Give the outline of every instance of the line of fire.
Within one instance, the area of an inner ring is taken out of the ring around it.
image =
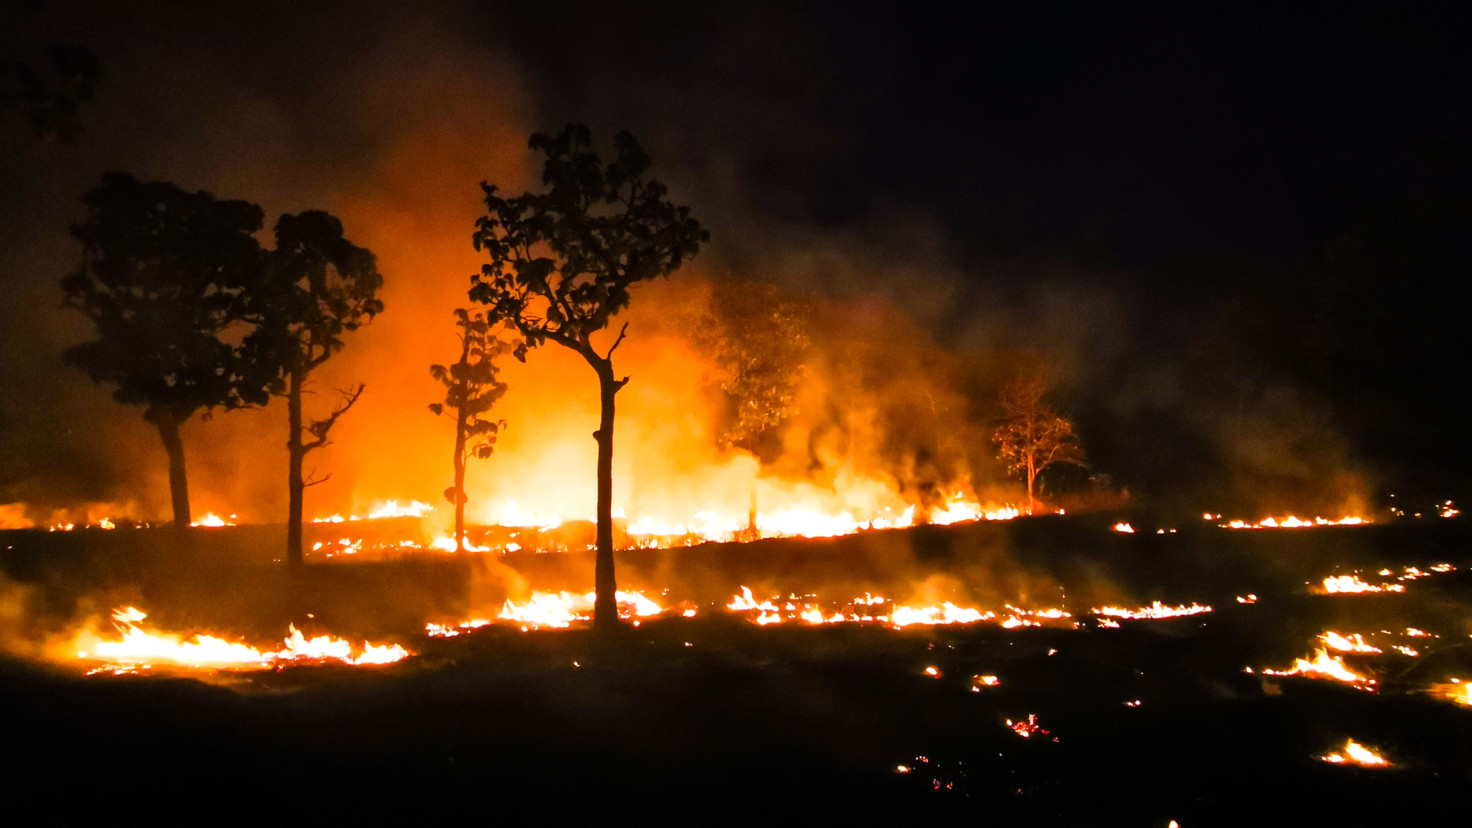
[[[1411,824],[1460,816],[1472,777],[1472,526],[1461,513],[1471,452],[1457,376],[1465,367],[1467,138],[1433,92],[1465,58],[1427,21],[1171,18],[1105,12],[828,10],[779,4],[483,4],[442,0],[411,11],[338,3],[160,10],[45,1],[0,14],[0,312],[0,666],[0,787],[53,818],[330,822],[490,817],[697,824],[775,820],[1035,825]]]

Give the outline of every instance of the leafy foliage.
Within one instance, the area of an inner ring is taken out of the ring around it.
[[[114,398],[124,404],[146,406],[153,416],[165,411],[180,422],[199,409],[265,403],[266,387],[255,379],[242,355],[222,334],[244,317],[244,297],[259,286],[263,273],[263,254],[252,234],[262,226],[262,209],[244,201],[218,200],[207,192],[187,193],[170,183],[145,183],[123,173],[107,173],[101,185],[84,196],[89,215],[71,229],[83,248],[83,265],[62,281],[66,304],[86,314],[95,323],[98,339],[67,349],[63,359],[85,371],[96,382],[115,385]]]
[[[696,344],[713,357],[721,372],[721,387],[734,406],[734,416],[722,439],[731,444],[752,444],[768,428],[797,413],[795,403],[796,390],[805,370],[804,361],[810,343],[804,309],[784,296],[776,285],[722,280],[715,284],[711,315],[695,332]]]
[[[488,213],[477,220],[473,246],[491,259],[473,279],[469,297],[488,306],[487,320],[510,322],[524,337],[512,353],[524,361],[527,350],[550,340],[596,359],[590,335],[606,327],[610,318],[629,304],[632,285],[672,273],[709,237],[684,206],[677,207],[664,200],[668,190],[657,181],[645,178],[650,160],[631,134],[621,131],[614,139],[615,157],[605,165],[593,151],[588,127],[573,123],[555,137],[533,134],[529,147],[546,155],[542,179],[547,191],[504,198],[494,185],[482,183]]]
[[[248,297],[249,315],[258,327],[245,341],[253,364],[272,374],[273,393],[282,393],[288,377],[295,372],[308,373],[343,347],[343,335],[367,323],[384,309],[376,294],[383,283],[373,253],[344,239],[341,221],[324,211],[310,211],[295,215],[283,215],[275,227],[276,249],[269,254],[267,275],[260,289]]]

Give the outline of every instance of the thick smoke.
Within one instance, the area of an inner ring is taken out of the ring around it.
[[[772,281],[812,304],[815,347],[795,418],[775,435],[758,492],[764,504],[823,492],[858,509],[886,496],[917,505],[962,486],[996,502],[1018,497],[994,463],[988,438],[998,387],[1021,354],[1043,353],[1059,367],[1059,403],[1076,418],[1095,465],[1127,487],[1179,476],[1154,445],[1131,435],[1155,433],[1154,417],[1174,419],[1169,447],[1202,446],[1189,460],[1234,483],[1216,499],[1264,510],[1241,492],[1364,489],[1320,404],[1304,393],[1256,376],[1231,411],[1198,393],[1217,364],[1158,349],[1148,306],[1105,274],[1006,257],[963,257],[950,229],[887,193],[821,187],[854,140],[840,121],[798,117],[809,112],[858,112],[890,92],[859,63],[844,60],[831,78],[826,34],[796,13],[775,31],[766,15],[735,15],[686,55],[688,73],[599,60],[631,49],[612,22],[594,14],[575,23],[579,53],[540,49],[525,38],[541,19],[448,3],[427,11],[292,10],[290,26],[271,22],[287,8],[268,4],[247,24],[206,11],[60,4],[44,11],[32,36],[45,39],[50,28],[94,47],[105,69],[105,84],[85,113],[86,132],[72,145],[42,145],[14,128],[0,131],[6,224],[0,228],[0,277],[12,298],[0,315],[0,504],[8,524],[120,516],[154,520],[167,512],[166,474],[159,440],[138,415],[58,363],[60,350],[91,335],[84,320],[60,309],[57,281],[77,259],[65,227],[103,171],[112,169],[259,202],[269,217],[320,207],[341,216],[349,238],[378,254],[387,310],[319,371],[308,409],[327,410],[338,388],[365,381],[368,392],[309,463],[330,480],[308,492],[308,515],[359,512],[386,498],[439,501],[449,475],[450,427],[425,409],[441,395],[427,368],[454,356],[452,317],[481,261],[468,243],[484,179],[517,193],[537,180],[525,137],[580,118],[604,141],[623,127],[640,136],[672,193],[713,230],[713,244],[669,283],[639,290],[615,367],[634,379],[620,396],[616,443],[616,502],[669,519],[711,509],[744,515],[757,463],[717,443],[722,404],[712,389],[709,363],[669,321],[699,301],[706,276]],[[470,471],[473,520],[506,520],[506,503],[538,518],[591,516],[596,381],[578,357],[549,346],[504,374],[512,389],[495,415],[509,422],[495,455]],[[273,406],[190,421],[185,432],[195,510],[277,522],[285,513],[285,411]]]

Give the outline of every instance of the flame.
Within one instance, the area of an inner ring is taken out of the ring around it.
[[[1326,594],[1351,594],[1375,592],[1404,592],[1404,586],[1399,584],[1383,584],[1378,586],[1367,583],[1360,579],[1357,573],[1346,575],[1330,576],[1323,579],[1322,586],[1322,592]]]
[[[943,625],[968,624],[1001,619],[1001,626],[1008,628],[1043,626],[1050,622],[1070,621],[1073,616],[1060,608],[1026,610],[1007,604],[1005,617],[993,611],[960,606],[948,601],[936,605],[918,606],[896,604],[883,597],[867,593],[830,612],[806,597],[799,604],[795,595],[780,605],[773,599],[756,600],[749,587],[742,586],[726,607],[729,611],[751,615],[752,622],[762,626],[787,622],[800,622],[813,625],[839,623],[882,623],[897,629],[918,625]]]
[[[406,505],[400,506],[396,499],[388,499],[370,510],[369,514],[365,517],[354,514],[350,514],[346,517],[339,513],[324,517],[314,518],[312,523],[340,523],[364,520],[373,520],[403,517],[423,517],[434,510],[433,505],[415,500],[410,500]]]
[[[211,512],[207,513],[194,522],[189,525],[192,527],[211,527],[213,528],[237,525],[233,520],[236,515],[231,515],[232,520],[227,520]]]
[[[1320,640],[1330,649],[1342,652],[1381,653],[1382,650],[1366,643],[1360,634],[1354,634],[1346,636],[1334,631],[1327,631],[1319,636]]]
[[[1323,678],[1336,680],[1369,689],[1376,684],[1375,679],[1356,673],[1345,665],[1341,657],[1329,655],[1325,649],[1320,648],[1315,650],[1315,658],[1311,661],[1300,658],[1295,660],[1293,667],[1285,671],[1267,669],[1261,670],[1264,674],[1278,676],[1301,676],[1311,678]]]
[[[1335,764],[1354,764],[1366,767],[1390,767],[1391,763],[1375,751],[1356,742],[1352,739],[1348,739],[1342,753],[1332,753],[1319,757],[1323,761]]]
[[[1148,619],[1152,620],[1195,615],[1214,611],[1212,607],[1194,603],[1190,605],[1168,606],[1157,600],[1152,605],[1134,610],[1110,606],[1093,609],[1092,612],[1097,615],[1134,620]]]
[[[1136,532],[1130,523],[1124,522],[1120,522],[1113,525],[1113,530],[1117,532],[1132,534]]]
[[[148,615],[132,605],[115,610],[112,617],[120,639],[103,639],[89,632],[79,634],[73,646],[77,659],[113,662],[110,666],[93,669],[88,674],[100,672],[136,672],[159,662],[182,667],[222,669],[257,669],[273,667],[280,662],[308,662],[337,661],[352,665],[389,664],[406,658],[412,654],[400,645],[375,645],[365,642],[362,648],[355,648],[345,640],[324,635],[308,639],[292,625],[280,651],[261,650],[241,642],[234,642],[206,633],[196,633],[187,637],[174,633],[157,633],[145,630],[140,624]]]
[[[1308,528],[1330,526],[1357,526],[1369,524],[1370,520],[1357,516],[1346,516],[1336,519],[1316,517],[1311,520],[1290,515],[1283,517],[1266,517],[1254,523],[1239,519],[1234,519],[1218,525],[1223,528],[1236,529]],[[1220,520],[1222,516],[1205,513],[1202,518],[1209,521]]]
[[[518,625],[523,631],[542,628],[567,628],[578,622],[591,621],[597,592],[578,593],[533,591],[529,599],[520,603],[507,600],[495,620],[479,618],[452,625],[431,623],[426,626],[426,633],[433,637],[453,637],[500,621]],[[617,590],[616,597],[619,617],[639,619],[657,616],[666,611],[661,605],[638,591]],[[688,617],[694,613],[686,611],[683,615]]]

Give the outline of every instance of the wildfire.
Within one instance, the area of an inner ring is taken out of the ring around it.
[[[140,624],[148,615],[135,607],[129,606],[115,610],[112,617],[120,639],[104,639],[86,631],[76,639],[76,659],[105,661],[113,664],[89,670],[89,675],[100,672],[119,674],[149,669],[155,662],[184,667],[220,669],[259,669],[272,667],[282,662],[310,662],[337,661],[352,665],[376,665],[397,662],[413,654],[398,644],[376,645],[366,642],[359,649],[345,640],[327,635],[308,638],[292,624],[280,650],[260,650],[241,642],[233,642],[203,632],[187,636],[174,633],[158,633],[145,630]]]
[[[1341,753],[1332,753],[1319,757],[1323,761],[1335,764],[1353,764],[1365,767],[1390,767],[1391,763],[1375,751],[1356,742],[1352,739],[1348,739]]]
[[[935,605],[915,606],[896,604],[882,596],[868,594],[855,598],[841,608],[829,611],[813,601],[816,596],[791,596],[787,599],[756,599],[748,587],[742,586],[740,591],[725,607],[732,612],[750,614],[752,622],[762,626],[779,623],[798,622],[812,625],[838,623],[882,623],[897,629],[918,625],[948,625],[1000,620],[1001,627],[1009,628],[1042,626],[1050,622],[1071,621],[1073,615],[1061,609],[1026,610],[1007,604],[1005,615],[970,607],[963,607],[948,601]]]
[[[1404,592],[1404,586],[1400,584],[1390,584],[1372,585],[1361,580],[1357,573],[1347,575],[1329,576],[1323,579],[1322,592],[1326,594],[1350,594],[1380,592]]]
[[[1117,532],[1132,534],[1136,532],[1130,523],[1124,522],[1120,522],[1113,525],[1113,530]]]
[[[1278,676],[1301,676],[1309,678],[1322,678],[1336,680],[1371,690],[1376,683],[1375,679],[1356,673],[1346,666],[1341,657],[1331,655],[1324,649],[1320,648],[1315,650],[1315,658],[1311,661],[1300,658],[1295,660],[1293,667],[1284,671],[1264,669],[1263,674]]]
[[[411,500],[405,505],[400,506],[397,500],[390,499],[371,510],[366,517],[353,514],[345,517],[339,513],[326,517],[312,519],[314,523],[340,523],[364,520],[375,520],[388,518],[411,517],[420,518],[435,510],[432,505],[415,500]]]
[[[1152,605],[1134,610],[1111,606],[1093,609],[1094,614],[1103,616],[1133,620],[1152,620],[1195,615],[1214,611],[1212,607],[1193,603],[1189,605],[1169,606],[1155,600]]]
[[[1255,523],[1239,519],[1234,519],[1218,525],[1222,528],[1239,529],[1310,528],[1328,526],[1358,526],[1370,523],[1368,519],[1357,516],[1347,516],[1336,519],[1317,517],[1309,520],[1290,515],[1283,517],[1267,517]],[[1206,512],[1203,517],[1209,521],[1221,519],[1221,515],[1212,515]]]
[[[1465,682],[1457,678],[1452,678],[1449,682],[1434,684],[1429,688],[1431,693],[1436,696],[1445,699],[1464,705],[1472,706],[1472,683]]]
[[[230,515],[231,520],[227,520],[211,512],[209,512],[190,524],[191,527],[209,527],[213,528],[229,526],[235,526],[235,515]]]
[[[597,592],[578,593],[533,591],[529,599],[519,604],[507,599],[495,620],[479,618],[453,625],[432,623],[426,626],[426,633],[433,637],[453,637],[501,621],[519,625],[522,631],[544,628],[567,628],[578,622],[591,621]],[[626,619],[642,619],[662,614],[666,611],[660,604],[637,591],[617,590],[616,601],[619,617]],[[687,610],[683,617],[690,617],[694,613]]]
[[[1361,635],[1357,634],[1346,636],[1334,631],[1327,631],[1318,637],[1328,648],[1341,652],[1382,653],[1381,649],[1368,644],[1363,639]]]

